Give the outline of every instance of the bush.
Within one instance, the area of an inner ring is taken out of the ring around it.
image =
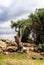
[[[39,43],[38,48],[39,50],[44,51],[44,45]]]

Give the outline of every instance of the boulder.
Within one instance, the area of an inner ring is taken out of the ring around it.
[[[44,56],[44,52],[41,52],[40,55]]]
[[[8,55],[10,53],[6,51],[2,53],[5,55]]]
[[[30,47],[29,50],[30,51],[34,51],[34,47]]]
[[[6,42],[6,39],[0,39],[0,41]]]
[[[17,46],[16,42],[8,40],[6,40],[7,47],[8,46]]]
[[[14,52],[16,49],[16,47],[14,46],[8,46],[6,50],[10,52]]]
[[[2,50],[6,50],[7,45],[6,44],[5,42],[0,41],[0,47]]]
[[[36,47],[34,47],[34,51],[37,52],[38,50],[38,48]]]
[[[23,52],[28,54],[29,52],[29,47],[23,47]]]
[[[7,46],[17,46],[16,42],[12,41],[13,40],[4,39],[0,39],[0,41],[5,42]]]
[[[32,45],[29,43],[23,43],[23,46],[26,47],[30,47]]]

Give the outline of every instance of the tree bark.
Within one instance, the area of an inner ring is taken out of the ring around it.
[[[23,52],[23,45],[21,41],[22,37],[22,27],[21,29],[20,27],[18,32],[20,33],[20,36],[16,35],[18,36],[15,36],[15,40],[17,44],[17,50],[16,51],[20,50],[18,51]]]

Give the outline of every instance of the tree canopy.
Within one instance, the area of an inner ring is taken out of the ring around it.
[[[36,9],[35,12],[31,13],[28,17],[27,19],[24,19],[16,21],[15,22],[11,21],[11,25],[12,29],[13,27],[17,28],[21,29],[19,28],[26,29],[24,28],[28,29],[25,27],[31,28],[32,30],[33,26],[37,35],[38,31],[40,33],[41,31],[41,35],[42,33],[44,37],[44,8],[40,9]],[[34,21],[34,26],[33,24]],[[19,29],[19,31],[20,31],[20,30]]]
[[[36,39],[37,45],[40,43],[44,43],[44,8],[40,9],[36,9],[35,12],[31,13],[30,14],[27,19],[24,19],[16,21],[11,21],[11,27],[14,28],[15,26],[15,31],[19,32],[18,33],[18,34],[20,37],[19,43],[20,41],[19,46],[21,44],[22,46],[21,41],[22,40],[26,41],[29,35],[31,30],[32,30],[34,34],[33,34],[33,36],[35,39],[34,35],[35,33],[36,35]],[[17,31],[17,27],[19,30]],[[42,47],[43,49],[43,44]]]

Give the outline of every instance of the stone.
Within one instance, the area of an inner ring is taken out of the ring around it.
[[[34,51],[37,52],[38,50],[38,48],[36,47],[34,47]]]
[[[6,50],[10,52],[14,52],[16,49],[16,47],[14,46],[8,46]]]
[[[2,50],[6,50],[7,45],[6,44],[5,42],[0,41],[0,48],[2,48]]]
[[[28,54],[29,52],[29,47],[23,47],[23,52]]]
[[[43,56],[44,56],[44,52],[43,52],[41,53],[39,54]]]
[[[6,51],[4,52],[2,53],[6,55],[10,54]]]
[[[30,51],[34,51],[34,47],[30,47],[29,50]]]

